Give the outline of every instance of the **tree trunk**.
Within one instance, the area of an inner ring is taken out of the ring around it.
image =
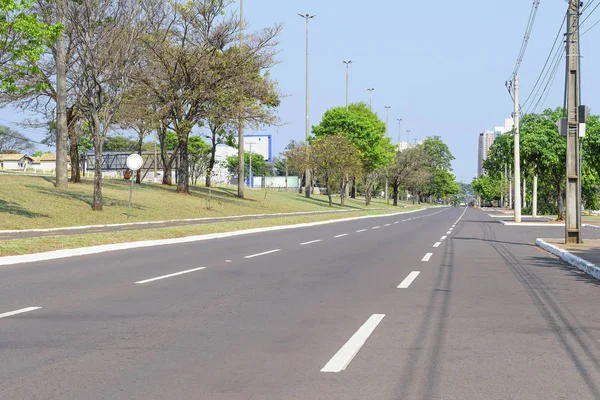
[[[393,195],[393,205],[398,207],[399,187],[398,185],[392,185]]]
[[[144,133],[145,132],[141,131],[137,134],[139,134],[138,141],[138,153],[141,157],[142,156],[142,152],[143,142]],[[137,184],[141,184],[141,176],[142,168],[140,168],[136,173],[136,182]]]
[[[94,192],[92,208],[95,211],[103,211],[102,181],[102,140],[98,138],[94,140],[95,159],[94,178]]]
[[[56,175],[56,187],[64,189],[68,188],[67,167],[67,139],[68,135],[67,112],[67,67],[66,44],[65,34],[61,33],[56,43],[55,48],[56,82],[56,165],[55,169]],[[67,0],[61,0],[57,2],[57,22],[65,25],[66,21],[66,14]]]
[[[177,193],[189,194],[189,170],[188,147],[188,142],[189,130],[185,129],[182,133],[178,133],[179,143],[179,156],[180,162],[178,168],[178,178]]]
[[[207,187],[211,187],[211,177],[214,166],[216,159],[216,132],[213,132],[211,136],[211,142],[212,146],[211,150],[211,154],[206,175],[205,186]]]
[[[80,162],[78,144],[78,138],[76,134],[72,134],[73,129],[69,129],[70,146],[69,150],[71,165],[71,172],[70,183],[81,183],[80,166]]]
[[[344,206],[345,202],[346,192],[347,185],[348,183],[345,177],[342,177],[340,191],[340,206]]]
[[[161,149],[160,154],[161,152],[161,159],[163,166],[163,175],[162,184],[167,185],[172,185],[171,172],[171,161],[169,158],[166,148],[166,133],[167,129],[165,124],[161,122],[161,126],[158,129],[158,136],[160,144]]]
[[[303,192],[302,188],[302,184],[306,174],[304,173],[300,175],[299,176],[299,189],[298,187],[299,194],[302,194]]]
[[[565,209],[563,196],[561,184],[560,186],[560,182],[557,186],[558,206],[558,216],[557,220],[562,220],[564,219]]]
[[[352,199],[356,199],[356,177],[353,177],[352,182],[351,197]]]

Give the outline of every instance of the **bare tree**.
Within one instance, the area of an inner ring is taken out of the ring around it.
[[[421,147],[416,147],[397,152],[393,163],[384,169],[384,173],[387,178],[392,189],[393,205],[398,206],[399,189],[402,186],[412,190],[419,187],[426,180],[428,164],[426,155]]]
[[[99,211],[103,209],[102,196],[102,145],[125,94],[133,85],[132,76],[136,67],[140,61],[139,41],[141,36],[147,30],[147,3],[136,0],[82,0],[77,2],[70,8],[68,17],[73,26],[73,34],[76,38],[77,65],[82,74],[76,85],[81,95],[83,113],[90,123],[95,153],[94,192],[93,209]]]
[[[24,153],[31,152],[35,150],[35,146],[33,142],[28,138],[24,135],[8,127],[0,126],[0,153]]]

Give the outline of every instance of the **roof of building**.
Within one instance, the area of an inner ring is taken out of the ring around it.
[[[46,153],[41,156],[40,161],[56,161],[56,154],[54,153]]]
[[[33,161],[33,163],[39,164],[40,162],[41,157],[32,157]]]
[[[22,159],[25,155],[16,153],[17,154],[0,154],[0,161],[18,161]]]

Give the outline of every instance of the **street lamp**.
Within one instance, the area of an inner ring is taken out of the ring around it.
[[[407,148],[409,148],[409,136],[411,132],[411,130],[406,130],[407,138]]]
[[[385,106],[386,112],[386,139],[389,135],[389,109],[392,107],[390,106]],[[388,187],[388,179],[386,175],[385,186],[385,192],[386,202],[389,206]]]
[[[368,88],[367,91],[369,91],[370,102],[369,104],[371,112],[372,110],[372,92],[376,89],[374,88]]]
[[[349,65],[352,64],[352,61],[350,60],[346,61],[343,61],[343,62],[346,66],[346,111],[348,111],[348,102],[349,84]]]
[[[402,118],[397,118],[398,124],[398,150],[401,151],[401,124],[403,120]]]
[[[306,20],[306,99],[305,116],[306,120],[305,125],[305,136],[306,146],[308,146],[309,128],[309,46],[308,48],[309,40],[309,20],[317,16],[316,15],[304,14],[297,14]],[[310,171],[308,168],[305,173],[306,177],[306,188],[305,197],[310,199],[311,191],[311,186]]]

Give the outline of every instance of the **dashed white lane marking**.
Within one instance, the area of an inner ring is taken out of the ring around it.
[[[247,256],[243,257],[247,259],[248,259],[257,257],[265,255],[270,254],[281,251],[281,249],[276,249],[272,250],[260,253]]]
[[[0,319],[16,315],[32,311],[37,310],[42,308],[40,307],[29,307],[25,308],[0,314]]]
[[[434,254],[432,253],[428,253],[423,257],[422,262],[428,262],[432,256]]]
[[[342,234],[334,236],[334,238],[339,238],[344,237],[349,235],[346,233],[344,234]]]
[[[443,241],[447,239],[447,236],[442,236],[440,240]]]
[[[300,244],[301,246],[317,243],[322,241],[320,240],[315,240],[306,242]]]
[[[450,228],[449,231],[452,232],[453,230],[453,228]]]
[[[331,372],[336,373],[345,370],[346,368],[357,354],[370,336],[385,316],[385,314],[373,314],[358,330],[340,349],[321,370],[321,372]]]
[[[448,235],[449,235],[453,232],[451,231],[449,231],[445,234]]]
[[[438,248],[441,244],[441,242],[436,242],[433,246],[434,248]]]
[[[206,267],[199,267],[201,268],[197,268],[189,270],[179,272],[166,275],[153,278],[136,282],[134,283],[139,284],[143,284],[152,282],[177,276],[194,272],[201,270],[206,269]]]
[[[381,228],[379,227],[381,226],[376,226],[372,228],[373,230]]]
[[[357,230],[356,233],[361,233],[367,231],[367,229],[360,229],[362,230]]]
[[[418,276],[420,273],[420,271],[413,271],[406,277],[398,287],[398,289],[405,289],[409,287],[412,283]]]
[[[401,222],[399,221],[395,221],[394,224],[398,224]]]
[[[386,224],[383,226],[387,227],[391,226],[391,224]]]

